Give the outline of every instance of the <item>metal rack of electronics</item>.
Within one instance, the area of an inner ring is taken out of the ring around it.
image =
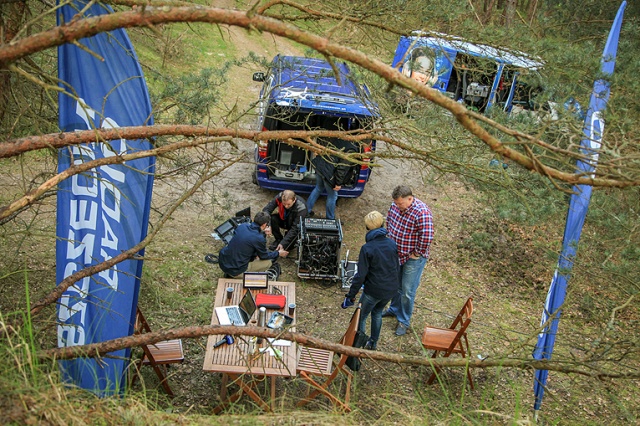
[[[343,235],[340,221],[336,220],[307,217],[300,221],[299,230],[297,272],[298,277],[305,279],[312,279],[322,281],[339,282],[343,289],[351,287],[351,281],[357,270],[357,262],[348,261],[348,250],[344,260],[340,259],[341,255]]]

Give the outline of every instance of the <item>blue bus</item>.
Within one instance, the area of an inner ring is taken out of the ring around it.
[[[320,59],[278,55],[272,61],[267,72],[253,73],[253,80],[263,83],[258,104],[258,130],[322,130],[345,131],[372,128],[379,115],[377,105],[371,101],[368,89],[355,82],[347,65],[336,61],[340,84],[334,74],[334,70],[328,62]],[[289,189],[302,194],[309,194],[315,186],[315,171],[311,163],[314,153],[278,140],[260,140],[255,150],[256,165],[252,181],[263,188],[278,191]],[[367,164],[353,164],[348,175],[348,181],[338,193],[339,197],[353,198],[361,195],[372,171]],[[316,143],[327,144],[346,153],[375,151],[376,140],[354,142],[333,138],[317,138]]]
[[[413,31],[410,36],[402,36],[396,49],[392,65],[405,75],[436,89],[448,97],[482,113],[492,108],[499,108],[508,113],[516,113],[526,111],[532,112],[540,107],[536,102],[536,98],[542,93],[538,71],[543,67],[543,61],[521,52],[503,49],[486,45],[470,43],[457,37],[436,33],[425,33],[421,31]],[[549,111],[550,105],[545,105],[542,109]],[[402,101],[410,99],[406,97]]]

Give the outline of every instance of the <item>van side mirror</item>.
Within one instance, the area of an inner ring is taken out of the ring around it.
[[[265,78],[265,76],[264,72],[257,72],[253,74],[253,81],[262,82],[264,82]]]

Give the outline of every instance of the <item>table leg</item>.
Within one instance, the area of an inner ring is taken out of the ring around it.
[[[272,412],[273,410],[275,405],[276,385],[276,378],[275,376],[271,376],[271,393],[270,398],[271,406]]]
[[[244,381],[242,377],[239,376],[238,383],[245,393],[251,397],[264,411],[268,412],[272,412],[271,408],[254,390],[254,386],[250,385]]]
[[[226,399],[227,395],[227,389],[229,376],[223,372],[222,377],[222,381],[220,393],[220,398],[223,402]]]
[[[213,413],[217,415],[218,414],[223,411],[226,406],[239,400],[243,393],[243,389],[239,389],[239,390],[224,401],[222,401],[219,405],[214,408]]]
[[[226,374],[222,374],[222,382],[220,394],[221,402],[219,405],[214,408],[213,413],[216,415],[223,411],[225,407],[232,403],[233,403],[240,399],[243,393],[243,387],[241,386],[239,390],[231,395],[232,396],[227,396],[227,389],[229,377],[230,375]]]
[[[272,412],[271,406],[264,401],[254,390],[255,385],[245,382],[242,375],[228,374],[223,374],[221,394],[221,403],[213,409],[213,414],[219,414],[228,404],[235,402],[245,393],[251,397],[265,412]],[[229,378],[231,378],[233,383],[237,383],[240,389],[229,397],[226,394]],[[272,400],[275,393],[275,387],[274,385],[275,381],[272,381]]]

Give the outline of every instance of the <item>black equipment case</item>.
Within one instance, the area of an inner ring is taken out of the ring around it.
[[[342,228],[339,220],[312,218],[307,217],[300,221],[300,228],[298,246],[298,268],[297,273],[298,277],[302,278],[337,281],[342,279],[341,274],[340,254],[343,240]]]

